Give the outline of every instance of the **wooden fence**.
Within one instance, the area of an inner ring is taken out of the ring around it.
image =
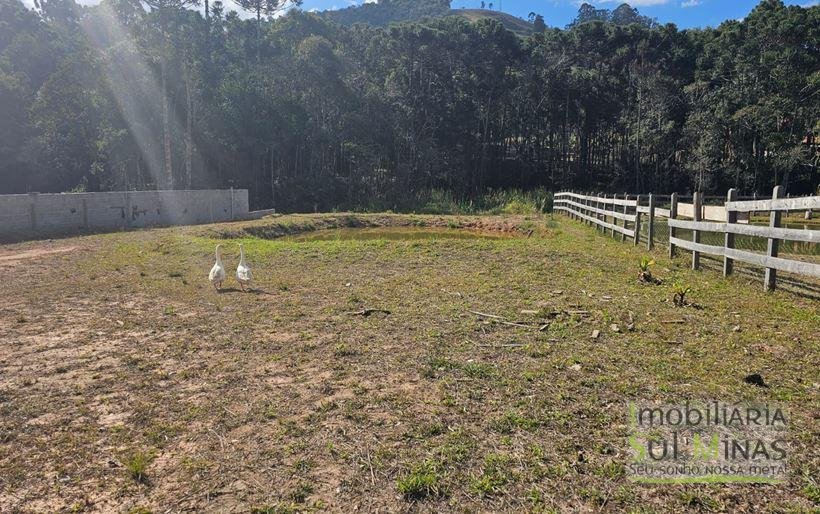
[[[670,258],[675,256],[679,248],[692,252],[692,269],[699,269],[701,253],[723,258],[723,276],[732,275],[734,260],[765,268],[764,287],[769,291],[776,287],[777,271],[815,277],[820,277],[820,264],[779,257],[780,241],[820,243],[820,230],[782,228],[782,213],[792,211],[810,212],[820,208],[820,196],[793,198],[782,198],[782,187],[776,186],[771,199],[759,200],[739,200],[734,189],[730,190],[722,205],[704,205],[704,197],[699,193],[693,194],[691,203],[682,202],[676,193],[668,197],[669,209],[656,206],[657,197],[653,195],[593,195],[570,192],[562,192],[554,194],[554,210],[564,212],[572,218],[583,221],[613,235],[619,234],[622,241],[630,238],[636,246],[645,238],[648,249],[652,249],[658,241],[656,235],[659,220],[665,218],[668,229],[668,246]],[[735,235],[749,236],[766,239],[766,253],[763,254],[735,248]],[[702,233],[722,233],[723,245],[709,245],[701,242]],[[750,224],[751,218],[762,212],[769,212],[769,226]],[[691,230],[691,240],[679,237],[679,230]],[[645,225],[647,234],[642,239],[641,230]]]

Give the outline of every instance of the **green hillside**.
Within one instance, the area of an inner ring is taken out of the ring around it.
[[[374,26],[385,26],[393,22],[411,21],[429,17],[445,16],[450,11],[450,0],[383,0],[377,3],[370,2],[359,5],[355,5],[342,9],[323,11],[320,15],[342,25],[351,25],[355,23],[364,23]]]
[[[462,17],[472,22],[478,21],[482,19],[492,19],[500,22],[507,29],[523,37],[531,35],[533,31],[533,25],[525,20],[500,11],[495,11],[483,9],[450,9],[450,15]]]
[[[522,37],[529,36],[533,31],[533,25],[524,20],[503,12],[483,9],[450,9],[450,0],[383,0],[377,3],[366,3],[341,9],[324,11],[320,15],[342,25],[351,25],[355,23],[364,23],[376,26],[385,26],[392,22],[412,21],[416,20],[446,16],[457,16],[473,22],[483,19],[493,19],[499,21],[505,28]]]

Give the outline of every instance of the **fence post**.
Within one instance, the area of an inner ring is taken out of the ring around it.
[[[723,274],[725,278],[733,273],[733,260],[724,254],[724,259]],[[726,213],[726,220],[727,224],[733,224],[737,222],[737,211],[730,211],[728,205],[725,205]],[[725,249],[734,248],[735,238],[735,234],[728,232],[725,233]],[[735,188],[730,188],[727,194],[727,204],[736,200],[737,198],[737,192]]]
[[[601,200],[604,195],[600,192],[595,194],[596,200],[594,206],[600,210],[602,206]],[[595,219],[599,222],[601,221],[602,216],[599,212],[595,212]],[[600,223],[597,223],[596,224],[596,231],[601,231],[601,227]]]
[[[594,219],[591,224],[598,232],[599,226],[597,222],[601,216],[595,211],[589,213]],[[599,203],[597,199],[600,193],[590,193],[590,195],[593,199],[590,206],[591,208],[595,209],[599,208]]]
[[[677,193],[673,192],[671,196],[670,216],[669,219],[677,219],[678,202]],[[676,237],[676,229],[670,225],[669,228],[669,258],[675,257],[676,253],[676,247],[672,242],[672,238]]]
[[[702,220],[702,207],[701,192],[695,192],[693,198],[693,219],[696,223]],[[692,270],[699,270],[700,258],[700,252],[693,250],[692,255]],[[701,237],[700,231],[695,228],[692,232],[692,241],[695,243],[700,243]]]
[[[642,195],[637,195],[636,198],[635,226],[634,244],[636,247],[639,243],[640,238],[641,220],[641,214],[638,210],[639,206],[640,206],[641,200]]]
[[[576,219],[582,223],[586,224],[586,220],[579,214],[585,213],[584,207],[585,203],[585,199],[577,197],[573,200],[579,204],[575,208],[577,213],[577,217]],[[580,196],[584,194],[582,191],[575,193]]]
[[[617,206],[615,202],[615,200],[617,200],[618,195],[615,193],[613,193],[613,198],[612,209],[611,209],[613,213],[612,219],[612,223],[613,227],[618,225],[618,221],[614,214],[615,214],[617,210]],[[616,232],[615,228],[612,228],[610,232],[611,232],[611,237],[615,237]]]
[[[654,247],[654,237],[655,229],[654,231],[655,209],[655,201],[654,196],[651,192],[649,195],[649,203],[648,226],[648,233],[647,249],[651,251]]]
[[[571,219],[573,219],[572,213],[564,210],[565,211],[562,211],[564,215],[566,215]],[[556,206],[555,198],[554,196],[553,205],[553,213],[557,211],[556,210],[555,206]],[[565,197],[562,192],[562,195],[561,200],[565,199]],[[571,210],[571,206],[564,206],[570,208]],[[567,191],[570,192],[572,191]]]
[[[625,204],[623,207],[623,214],[627,215],[628,211],[628,206]],[[625,242],[626,238],[626,234],[623,232],[621,232],[621,242]],[[624,229],[627,229],[627,221],[628,220],[624,219],[622,224]],[[629,197],[627,193],[624,193],[623,198],[624,200],[628,200]]]
[[[770,268],[766,268],[764,278],[764,287],[766,291],[774,290],[776,286],[776,269]],[[767,257],[777,257],[779,249],[779,239],[775,238],[769,238],[767,246]],[[773,210],[770,213],[770,222],[769,226],[772,228],[778,228],[781,224],[781,211]],[[774,200],[782,197],[782,186],[776,186],[773,191],[772,199]]]
[[[579,214],[586,214],[585,206],[586,206],[586,198],[576,198],[576,200],[580,206],[577,209]],[[586,225],[588,224],[588,221],[579,215],[578,218],[579,221]],[[584,192],[579,192],[578,195],[584,195]]]

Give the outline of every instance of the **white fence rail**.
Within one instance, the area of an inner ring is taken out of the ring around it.
[[[555,193],[554,198],[554,210],[563,212],[571,217],[595,226],[600,230],[620,233],[622,242],[630,237],[636,246],[641,239],[642,215],[648,218],[646,239],[649,250],[655,246],[655,219],[666,218],[669,231],[669,255],[674,257],[679,247],[692,253],[692,269],[699,269],[701,253],[723,258],[723,276],[732,275],[734,260],[765,268],[764,287],[768,290],[776,288],[777,270],[812,277],[820,277],[820,264],[778,257],[780,241],[820,243],[820,230],[782,228],[782,213],[790,211],[810,211],[820,209],[820,196],[793,198],[782,198],[782,187],[776,186],[770,200],[738,201],[735,189],[730,190],[723,205],[703,205],[703,195],[696,193],[691,204],[679,203],[677,194],[671,195],[669,209],[656,208],[654,195],[648,195],[648,205],[642,205],[642,196],[631,197],[627,195],[597,196],[567,192]],[[762,254],[735,248],[735,235],[766,238],[766,253]],[[705,232],[723,234],[723,245],[709,245],[701,242],[701,235]],[[751,214],[769,212],[769,226],[749,225]],[[677,229],[692,231],[692,240],[678,238]]]

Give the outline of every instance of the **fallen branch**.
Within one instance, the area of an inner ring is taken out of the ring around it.
[[[477,316],[483,317],[497,319],[502,320],[506,319],[504,317],[475,311],[468,311],[472,314],[479,315]]]
[[[661,323],[666,324],[685,324],[686,322],[686,320],[680,319],[676,320],[661,320]]]
[[[365,317],[367,317],[375,313],[382,313],[387,315],[391,315],[391,311],[382,309],[370,308],[366,308],[360,311],[347,312],[347,314],[352,315],[359,315]]]

